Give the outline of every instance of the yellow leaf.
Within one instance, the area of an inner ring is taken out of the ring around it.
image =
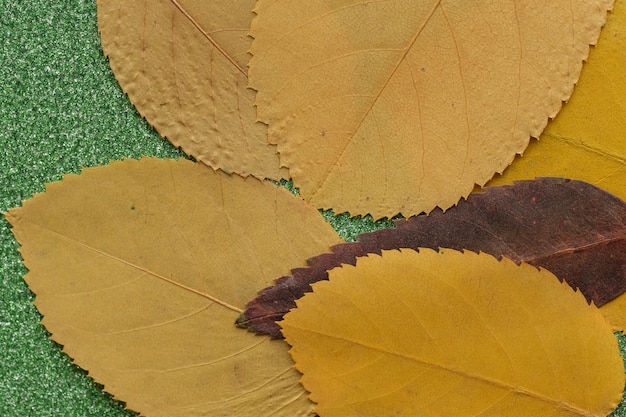
[[[234,321],[248,300],[301,259],[301,262],[340,240],[318,213],[285,190],[249,177],[231,176],[185,160],[144,159],[115,162],[106,167],[85,169],[80,175],[69,175],[7,214],[29,273],[24,277],[36,295],[35,302],[53,339],[107,391],[128,404],[129,408],[150,416],[307,416],[312,407],[300,386],[285,344],[235,328]]]
[[[297,308],[288,313],[281,324],[297,368],[304,374],[301,381],[309,391],[321,417],[380,416],[468,417],[591,416],[604,417],[619,403],[624,385],[624,369],[615,337],[597,309],[587,304],[581,293],[560,282],[548,272],[523,263],[519,266],[505,258],[501,261],[482,253],[405,249],[359,258],[355,267],[347,265],[330,271],[329,280],[313,284],[313,291],[297,301]]]
[[[278,145],[282,165],[287,166],[303,197],[317,206],[357,214],[371,213],[375,218],[401,213],[408,215],[431,211],[435,206],[446,209],[471,192],[475,183],[483,185],[497,172],[501,172],[526,147],[531,136],[537,137],[570,95],[591,43],[595,42],[613,0],[541,1],[537,0],[481,1],[472,2],[395,0],[375,3],[349,0],[290,2],[283,0],[259,0],[250,33],[254,38],[249,74],[251,87],[257,90],[258,118],[269,124],[269,141]]]
[[[247,88],[247,68],[250,39],[247,35],[252,17],[255,0],[233,2],[228,0],[196,1],[153,0],[149,2],[134,0],[98,0],[98,22],[102,46],[118,81],[140,113],[163,136],[200,161],[216,169],[277,179],[287,175],[287,171],[280,168],[275,146],[267,145],[267,128],[256,120],[256,114],[253,106],[254,92]]]
[[[623,332],[626,328],[626,296],[623,292],[622,294],[609,302],[601,306],[600,309],[603,315],[612,326],[615,331],[619,331]]]
[[[577,87],[569,101],[555,119],[549,123],[539,141],[533,141],[522,157],[518,157],[502,176],[495,177],[488,185],[511,183],[519,179],[531,179],[538,176],[560,176],[583,180],[598,186],[626,200],[626,0],[617,0],[598,41],[598,46],[590,51],[589,62],[584,65]]]

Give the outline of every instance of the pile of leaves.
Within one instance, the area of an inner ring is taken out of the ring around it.
[[[103,48],[122,87],[142,115],[163,135],[198,161],[144,159],[119,161],[68,176],[5,214],[19,243],[43,324],[71,358],[129,408],[147,416],[359,416],[453,415],[458,416],[606,416],[620,403],[626,378],[614,331],[626,329],[626,159],[625,130],[626,2],[605,0],[475,2],[470,8],[456,2],[399,0],[389,2],[249,0],[233,2],[98,0],[98,19]],[[404,215],[390,228],[358,236],[355,242],[343,242],[317,209],[383,218]],[[282,178],[292,178],[299,196],[274,184]]]

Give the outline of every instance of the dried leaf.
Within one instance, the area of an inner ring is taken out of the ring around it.
[[[283,344],[236,329],[232,324],[247,299],[298,259],[306,259],[340,240],[317,212],[287,191],[251,177],[230,176],[189,161],[146,159],[110,163],[107,167],[85,169],[81,175],[69,175],[6,215],[19,242],[28,272],[25,279],[36,295],[35,304],[43,316],[42,322],[69,355],[112,395],[128,403],[128,407],[151,416],[307,416],[312,406],[297,383],[297,374]]]
[[[254,92],[247,88],[247,65],[249,58],[247,52],[251,40],[247,35],[250,25],[255,0],[247,0],[235,2],[225,0],[209,1],[181,1],[157,0],[148,2],[135,0],[98,0],[98,23],[103,47],[117,80],[139,112],[163,136],[200,161],[216,169],[277,179],[287,175],[287,171],[280,168],[275,146],[267,144],[267,127],[257,122],[254,106]]]
[[[505,256],[517,262],[522,261],[548,269],[562,280],[577,288],[598,306],[603,305],[626,291],[626,203],[596,187],[580,181],[554,178],[544,178],[530,181],[520,181],[512,186],[488,187],[484,193],[473,194],[467,199],[444,213],[439,209],[427,216],[423,215],[396,221],[396,229],[389,229],[360,235],[357,242],[342,244],[333,247],[331,253],[321,255],[309,261],[309,267],[293,269],[291,275],[278,279],[275,285],[261,291],[238,320],[240,326],[275,337],[281,336],[277,322],[295,305],[295,300],[311,290],[310,284],[328,277],[327,271],[342,264],[355,264],[357,257],[387,249],[428,247],[434,249],[441,247],[487,253],[499,258]],[[617,317],[607,317],[616,328],[626,329],[626,320],[618,321]]]
[[[483,417],[574,416],[605,416],[619,403],[624,385],[624,369],[615,338],[598,310],[586,303],[584,297],[546,271],[525,264],[517,265],[506,259],[499,261],[488,255],[445,250],[440,253],[426,249],[383,252],[382,257],[373,255],[358,259],[356,267],[346,266],[330,271],[330,280],[313,284],[314,292],[298,300],[298,308],[286,315],[282,326],[297,368],[304,374],[301,381],[317,405],[316,410],[321,417],[380,416],[479,416]]]
[[[259,0],[250,33],[254,38],[249,74],[251,87],[257,90],[258,118],[269,124],[269,142],[277,144],[282,164],[288,167],[304,198],[317,206],[355,215],[371,213],[375,218],[390,217],[399,212],[408,215],[431,211],[436,205],[446,209],[471,192],[475,183],[482,185],[510,164],[516,153],[522,153],[532,136],[537,137],[570,95],[590,45],[595,42],[613,0],[473,2],[471,7],[456,1],[417,2],[413,0],[367,2],[344,0],[303,2],[296,5],[285,0]]]
[[[589,62],[585,65],[572,97],[555,119],[550,122],[541,136],[539,142],[533,141],[522,157],[518,157],[511,167],[506,170],[503,176],[496,176],[489,184],[494,185],[511,183],[516,180],[533,178],[537,176],[564,176],[590,182],[626,200],[626,141],[624,135],[626,131],[626,41],[626,0],[617,0],[613,11],[609,16],[598,41],[598,46],[590,51]]]
[[[626,329],[626,293],[623,293],[617,297],[601,307],[600,310],[609,323],[613,325],[614,330],[624,332]]]

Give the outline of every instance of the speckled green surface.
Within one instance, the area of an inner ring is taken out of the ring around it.
[[[63,174],[79,172],[81,167],[102,165],[114,160],[144,155],[173,158],[184,156],[165,141],[138,115],[117,84],[100,47],[96,23],[95,0],[0,0],[0,211],[5,211],[44,189],[44,183],[60,179]],[[22,278],[26,271],[21,262],[17,244],[4,217],[0,217],[0,417],[49,416],[129,416],[134,414],[123,410],[123,405],[110,399],[52,342],[39,322],[40,315],[32,304],[33,296]],[[351,220],[345,215],[333,220],[335,226],[347,237],[375,228],[372,221]]]
[[[99,46],[95,13],[95,1],[50,1],[0,0],[0,210],[5,211],[44,189],[44,183],[59,179],[63,173],[79,172],[80,167],[105,164],[112,159],[138,157],[142,154],[164,157],[176,157],[181,155],[154,132],[138,115],[122,93],[111,72]],[[39,322],[40,316],[32,304],[33,297],[22,278],[26,271],[17,252],[18,246],[9,230],[6,220],[2,216],[0,226],[0,416],[131,416],[120,404],[111,400],[52,342]]]
[[[44,183],[60,179],[62,174],[79,172],[80,167],[101,165],[113,160],[144,155],[163,157],[180,157],[184,155],[162,140],[139,116],[119,88],[102,53],[97,33],[95,0],[0,0],[0,211],[5,211],[44,189]],[[123,405],[112,400],[48,338],[48,334],[39,323],[40,316],[32,304],[33,297],[22,278],[26,271],[19,256],[18,247],[4,218],[0,216],[0,417],[46,416],[87,417],[130,416],[135,414],[123,410]],[[325,215],[346,238],[378,227],[368,219],[351,219],[346,215],[332,217],[331,213]],[[616,411],[615,416],[626,417],[626,409]],[[626,341],[621,339],[622,352],[626,351]]]

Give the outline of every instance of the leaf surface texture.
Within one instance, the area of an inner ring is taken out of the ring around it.
[[[316,410],[321,417],[380,416],[457,416],[462,417],[593,416],[604,417],[619,403],[624,384],[624,369],[615,338],[599,311],[586,303],[584,297],[546,271],[524,264],[518,265],[506,259],[499,261],[489,255],[444,250],[440,253],[425,248],[418,253],[412,250],[391,251],[358,259],[356,267],[345,265],[330,272],[330,280],[314,283],[314,291],[298,301],[298,307],[285,316],[283,329],[297,367],[303,373],[302,382],[317,404]]]
[[[308,261],[308,268],[294,268],[289,275],[278,279],[274,285],[261,291],[238,320],[239,325],[277,337],[281,336],[278,322],[295,304],[295,300],[311,290],[310,283],[329,278],[327,271],[343,264],[354,265],[358,257],[388,249],[428,247],[435,250],[441,247],[487,253],[499,258],[504,256],[517,262],[522,261],[545,268],[575,288],[580,288],[585,297],[600,307],[626,292],[626,204],[618,198],[593,185],[579,181],[555,178],[542,178],[537,180],[520,181],[510,186],[487,187],[484,193],[475,193],[444,213],[440,210],[395,222],[396,228],[361,234],[357,242],[345,243],[334,246],[331,253],[321,254]],[[611,323],[619,329],[626,329],[625,308],[611,307],[611,311],[602,309]]]
[[[277,179],[286,174],[286,170],[280,168],[275,146],[268,145],[266,127],[257,121],[253,105],[255,93],[247,88],[247,68],[250,39],[248,35],[255,0],[232,1],[220,0],[207,2],[195,0],[156,0],[148,2],[135,0],[98,0],[98,22],[102,46],[119,83],[139,112],[163,136],[200,161],[216,169]]]
[[[590,51],[589,60],[584,66],[579,80],[572,96],[555,119],[549,123],[539,140],[531,143],[525,153],[520,157],[500,176],[495,176],[490,185],[506,184],[521,179],[531,179],[537,176],[563,176],[590,182],[626,200],[626,101],[626,30],[626,0],[616,0],[613,12],[609,13],[606,24],[601,33],[597,46]]]
[[[317,212],[284,190],[251,177],[231,176],[185,160],[144,159],[115,162],[105,167],[85,169],[80,175],[68,175],[60,182],[49,184],[46,191],[7,213],[28,270],[25,280],[36,295],[35,302],[53,339],[107,391],[128,404],[129,408],[150,416],[306,416],[312,408],[297,380],[286,345],[236,329],[232,324],[245,302],[296,259],[306,259],[340,240]]]
[[[613,0],[540,1],[536,0],[476,1],[470,5],[454,1],[428,1],[398,0],[386,1],[324,0],[308,1],[296,5],[284,0],[259,0],[251,30],[253,41],[249,73],[251,87],[257,90],[258,118],[269,125],[269,141],[278,145],[282,165],[287,166],[303,197],[318,207],[389,218],[400,212],[407,216],[430,211],[437,206],[446,209],[470,193],[475,184],[484,185],[496,172],[501,172],[528,144],[530,136],[538,137],[550,117],[554,117],[570,95],[590,45],[595,42]]]

